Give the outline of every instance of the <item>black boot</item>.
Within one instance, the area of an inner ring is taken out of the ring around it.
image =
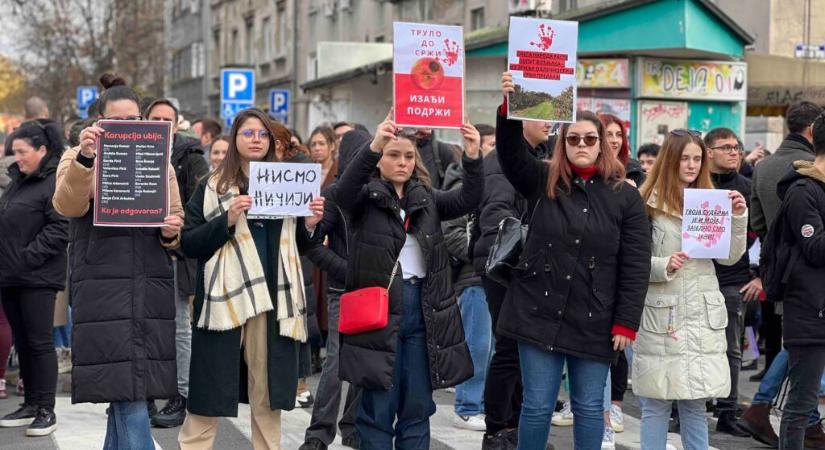
[[[178,395],[170,400],[161,411],[151,418],[151,423],[154,427],[163,428],[169,428],[181,426],[183,424],[186,414],[186,406],[187,400],[185,397]]]
[[[716,431],[737,437],[750,437],[750,433],[747,431],[739,427],[736,422],[737,420],[734,411],[724,411],[720,413],[716,428]]]

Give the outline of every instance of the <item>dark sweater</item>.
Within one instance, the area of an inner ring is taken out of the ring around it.
[[[719,264],[714,260],[717,278],[720,286],[734,286],[741,287],[751,281],[750,270],[749,255],[747,250],[736,264],[729,266]],[[751,187],[751,181],[744,176],[736,172],[729,173],[712,173],[711,175],[714,187],[718,189],[733,190],[737,191],[744,196],[749,207],[750,207]],[[753,239],[749,235],[748,242],[748,247],[753,244]]]

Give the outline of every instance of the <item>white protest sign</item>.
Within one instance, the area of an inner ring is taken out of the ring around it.
[[[732,203],[727,190],[699,189],[685,189],[682,228],[682,251],[687,253],[692,259],[726,259],[730,257],[731,235]]]
[[[308,164],[292,163],[260,162],[251,162],[249,172],[249,194],[252,198],[252,206],[248,214],[248,218],[274,219],[288,217],[311,216],[309,204],[312,200],[320,196],[321,176],[321,165],[312,163]]]

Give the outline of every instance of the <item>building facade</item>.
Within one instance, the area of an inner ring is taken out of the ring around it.
[[[210,88],[207,75],[208,55],[206,38],[209,24],[209,13],[208,0],[173,0],[165,3],[166,26],[165,30],[167,53],[168,74],[165,85],[164,96],[177,99],[181,111],[187,119],[208,115],[212,112],[207,101]]]

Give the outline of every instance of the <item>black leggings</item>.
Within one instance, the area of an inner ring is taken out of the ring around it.
[[[54,313],[56,290],[48,288],[1,288],[0,292],[5,313],[11,327],[20,365],[20,376],[25,382],[25,404],[54,409],[57,378],[57,361],[53,338]]]
[[[611,366],[611,402],[623,402],[624,394],[627,389],[628,381],[628,362],[623,351],[619,353],[619,358],[617,362]]]

